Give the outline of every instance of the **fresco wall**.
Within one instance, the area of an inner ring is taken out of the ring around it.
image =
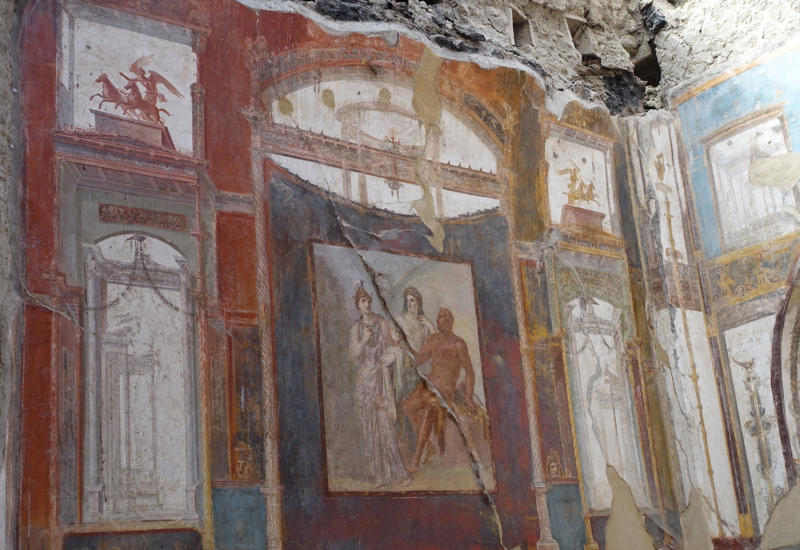
[[[697,250],[693,207],[684,175],[679,127],[667,113],[657,113],[626,124],[637,209],[636,223],[642,236],[639,243],[647,273],[643,286],[647,297],[645,314],[654,327],[652,344],[654,353],[652,368],[657,373],[652,382],[660,397],[665,423],[665,435],[673,441],[668,456],[675,490],[673,506],[684,510],[689,504],[694,489],[705,497],[707,530],[718,540],[740,535],[737,485],[733,480],[739,463],[730,459],[729,418],[721,407],[728,394],[716,358],[719,354],[718,341],[706,335],[707,317],[702,286],[697,275]]]
[[[788,302],[793,285],[796,257],[796,184],[793,145],[797,138],[795,94],[797,79],[785,70],[798,55],[792,42],[787,47],[694,88],[687,88],[674,92],[674,113],[680,120],[682,147],[685,152],[689,201],[695,204],[698,230],[695,251],[701,284],[708,288],[704,302],[708,335],[720,394],[729,454],[741,529],[744,533],[750,521],[754,533],[761,533],[777,502],[794,485],[795,471],[789,403],[796,390],[786,385],[785,377],[791,378],[791,338],[785,324]],[[785,163],[776,171],[776,163]]]
[[[795,480],[797,301],[792,289],[798,178],[774,180],[774,161],[793,169],[792,51],[676,98],[674,111],[621,120],[577,101],[549,102],[542,78],[522,67],[480,66],[430,43],[374,29],[365,35],[291,13],[252,10],[232,1],[46,0],[27,6],[20,45],[21,111],[24,122],[23,227],[28,301],[25,305],[18,484],[16,488],[16,547],[115,550],[215,548],[605,548],[613,503],[619,500],[609,466],[626,482],[639,513],[630,517],[663,549],[682,545],[681,515],[696,490],[704,499],[703,521],[720,549],[757,539],[776,504]]]

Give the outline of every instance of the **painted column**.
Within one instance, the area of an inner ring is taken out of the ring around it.
[[[552,536],[547,502],[546,498],[547,488],[542,460],[536,408],[536,402],[533,367],[531,360],[529,337],[525,321],[526,316],[520,269],[520,262],[523,258],[517,251],[518,246],[515,237],[513,215],[507,199],[502,199],[501,204],[501,209],[506,216],[509,226],[510,255],[512,262],[511,268],[515,305],[519,336],[521,357],[524,379],[533,472],[532,488],[534,492],[540,528],[540,539],[537,543],[537,550],[559,550],[559,544]]]
[[[84,503],[84,519],[87,523],[100,521],[100,505],[103,489],[99,464],[99,443],[100,433],[98,400],[100,379],[99,375],[100,361],[99,352],[100,348],[99,335],[102,326],[101,293],[101,276],[99,266],[103,256],[95,245],[84,245],[83,249],[86,257],[87,291],[87,334],[88,338],[86,368],[86,432],[85,455]]]
[[[253,206],[255,221],[257,256],[257,283],[258,321],[261,361],[264,443],[264,461],[265,479],[261,491],[265,495],[267,518],[267,549],[278,550],[282,548],[282,536],[281,531],[282,521],[277,404],[276,386],[273,359],[273,341],[272,310],[270,284],[270,265],[267,253],[270,231],[265,210],[268,206],[264,169],[265,155],[259,150],[260,140],[260,120],[251,120],[254,126],[253,143],[251,147],[251,179]]]
[[[185,424],[187,436],[185,442],[187,466],[187,475],[185,487],[186,505],[185,515],[187,520],[196,521],[199,517],[196,504],[196,499],[199,482],[198,464],[199,454],[197,435],[198,430],[195,413],[197,409],[195,397],[196,393],[195,376],[195,350],[193,309],[193,303],[191,291],[191,277],[186,259],[176,259],[180,269],[181,305],[184,321],[186,363],[184,375]],[[203,402],[203,434],[211,430],[206,421],[206,403]],[[204,444],[202,450],[204,460],[209,453],[209,449]],[[202,357],[203,352],[201,347],[201,369],[204,368]],[[204,471],[204,484],[209,480]],[[202,387],[203,392],[207,389]]]
[[[205,142],[203,130],[205,126],[204,107],[206,91],[204,87],[199,83],[191,83],[190,88],[192,101],[193,133],[193,152],[195,157],[199,159],[205,158]]]

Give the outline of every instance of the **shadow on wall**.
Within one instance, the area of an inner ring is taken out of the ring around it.
[[[793,549],[800,548],[800,485],[795,485],[778,503],[765,527],[764,534],[759,550]]]
[[[683,512],[681,516],[681,523],[684,539],[684,546],[685,550],[713,550],[713,543],[708,528],[707,518],[709,517],[709,511],[702,495],[697,489],[693,489],[690,496],[689,504]]]
[[[609,465],[607,469],[607,476],[613,492],[613,497],[606,535],[606,550],[633,550],[656,549],[644,524],[643,517],[637,506],[630,488],[625,480],[621,478],[614,467]],[[796,485],[779,501],[765,528],[759,550],[791,550],[800,549],[800,485]],[[683,535],[684,550],[713,550],[714,547],[707,523],[708,512],[704,496],[694,488],[690,497],[689,504],[681,515],[681,524]]]
[[[608,521],[606,535],[606,550],[656,550],[653,542],[644,524],[643,518],[637,506],[632,492],[629,486],[619,475],[613,466],[607,465],[606,474],[613,493],[610,516]]]

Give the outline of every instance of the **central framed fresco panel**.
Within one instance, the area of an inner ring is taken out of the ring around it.
[[[388,253],[314,242],[310,244],[317,342],[326,492],[330,493],[384,494],[494,491],[496,486],[481,356],[481,344],[472,265],[467,262],[435,260],[421,255]]]

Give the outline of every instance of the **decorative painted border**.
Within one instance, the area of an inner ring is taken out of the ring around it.
[[[768,294],[784,287],[796,250],[800,234],[793,233],[768,242],[762,243],[728,254],[707,262],[702,267],[708,276],[710,301],[716,311],[720,311]]]
[[[188,231],[188,225],[187,216],[184,215],[133,208],[101,203],[99,206],[99,220],[105,222],[127,224],[132,224],[176,231]]]

